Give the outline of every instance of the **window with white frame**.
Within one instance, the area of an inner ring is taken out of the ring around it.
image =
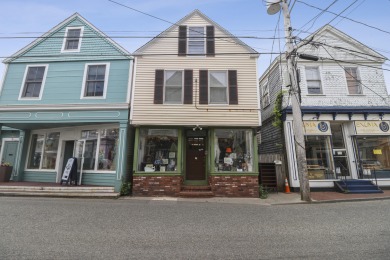
[[[27,66],[23,83],[22,84],[21,92],[20,94],[20,98],[40,99],[44,85],[47,71],[48,65],[40,65],[38,66]]]
[[[105,96],[107,85],[108,76],[109,64],[105,63],[106,64],[86,64],[86,66],[84,78],[84,82],[82,92],[82,98],[96,98],[96,97],[100,98]]]
[[[183,71],[177,70],[179,71],[168,70],[166,71],[165,72],[164,80],[165,92],[165,103],[173,103],[182,104],[183,88]]]
[[[212,104],[227,104],[228,102],[228,86],[227,71],[210,71],[209,74],[209,88],[210,98],[209,103]]]
[[[205,54],[205,27],[189,27],[188,30],[188,37],[189,35],[188,42],[188,54]]]
[[[60,133],[58,132],[49,132],[47,133],[42,133],[32,134],[31,141],[30,150],[27,168],[30,169],[39,169],[54,170],[56,166],[58,152]]]
[[[262,100],[263,108],[268,106],[270,103],[269,93],[269,89],[268,82],[267,82],[263,85],[262,90]]]
[[[90,130],[83,130],[81,133],[81,138],[85,140],[84,161],[83,170],[100,171],[116,171],[116,163],[117,153],[119,138],[119,129],[115,128],[108,128],[110,129]]]
[[[81,42],[81,38],[83,33],[83,27],[68,27],[66,30],[64,39],[62,51],[67,52],[75,52],[80,51]]]
[[[347,82],[348,92],[350,94],[362,94],[362,90],[361,83],[359,77],[358,72],[356,67],[345,67],[344,69]]]
[[[306,74],[306,78],[308,94],[322,94],[321,77],[320,78],[319,68],[317,67],[305,67]]]

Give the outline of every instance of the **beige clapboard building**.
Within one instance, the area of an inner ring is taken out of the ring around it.
[[[131,123],[136,129],[133,183],[133,192],[137,195],[159,195],[184,196],[194,194],[208,196],[258,196],[258,176],[256,130],[260,124],[259,95],[257,85],[257,65],[258,53],[199,11],[195,10],[140,48],[134,53],[136,68],[133,79],[132,105],[130,119]]]

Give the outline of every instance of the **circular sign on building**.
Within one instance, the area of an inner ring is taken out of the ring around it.
[[[390,128],[388,123],[386,122],[381,122],[379,125],[380,130],[384,132],[388,132]]]
[[[318,123],[318,129],[322,132],[327,132],[329,128],[329,127],[327,123],[322,121],[323,122]]]

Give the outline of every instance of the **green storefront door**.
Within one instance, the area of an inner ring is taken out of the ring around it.
[[[5,141],[4,143],[3,152],[1,160],[1,162],[7,162],[14,166],[16,157],[17,150],[19,142],[17,141]],[[12,168],[15,169],[15,168],[16,167]]]

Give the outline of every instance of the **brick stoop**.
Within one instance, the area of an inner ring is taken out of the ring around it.
[[[214,193],[212,191],[210,186],[182,186],[181,190],[179,194],[179,197],[188,198],[207,198],[214,197]]]

